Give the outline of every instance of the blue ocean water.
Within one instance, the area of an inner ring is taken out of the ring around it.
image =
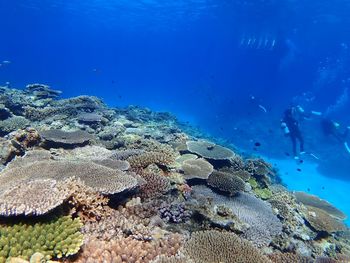
[[[101,97],[110,106],[140,105],[159,111],[169,111],[179,118],[228,143],[236,146],[246,153],[260,154],[279,160],[290,160],[292,169],[297,164],[303,174],[302,163],[295,164],[292,159],[290,140],[284,137],[279,126],[283,111],[292,105],[300,105],[308,112],[314,110],[339,123],[341,132],[349,125],[350,42],[349,27],[350,2],[345,0],[323,1],[279,0],[131,0],[18,0],[14,1],[0,0],[0,64],[0,84],[23,89],[27,83],[48,83],[52,88],[62,90],[65,97],[87,94]],[[323,135],[319,124],[321,117],[315,116],[302,122],[307,154],[304,162],[317,164],[320,175],[346,183],[350,181],[350,155],[341,141]],[[322,195],[322,190],[312,188],[306,172],[304,180],[298,187]],[[342,204],[345,200],[337,199],[335,203]],[[325,198],[332,195],[324,193]]]

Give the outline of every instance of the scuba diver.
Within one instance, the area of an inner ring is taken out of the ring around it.
[[[294,107],[292,107],[286,110],[285,109],[284,115],[281,121],[281,127],[284,131],[285,135],[290,137],[292,142],[292,147],[293,151],[294,159],[299,159],[297,152],[297,140],[299,141],[300,147],[300,154],[306,153],[304,151],[304,141],[299,122],[300,119],[305,118],[305,113],[302,107],[298,106]]]
[[[346,150],[350,153],[350,148],[346,140],[349,135],[350,131],[350,126],[346,127],[346,128],[342,133],[340,130],[340,124],[332,120],[327,118],[323,118],[321,121],[321,127],[324,134],[324,135],[335,138],[339,143],[343,143]]]

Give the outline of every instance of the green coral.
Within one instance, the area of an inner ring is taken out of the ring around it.
[[[82,224],[78,218],[73,219],[69,216],[62,216],[60,217],[52,217],[48,219],[42,220],[35,219],[30,222],[23,220],[19,220],[15,222],[0,225],[0,263],[6,262],[7,259],[11,257],[20,257],[27,260],[36,252],[40,252],[48,259],[53,257],[60,258],[71,255],[76,254],[79,250],[83,242],[83,236],[80,231]]]
[[[270,189],[268,188],[256,188],[253,190],[256,195],[260,198],[266,200],[271,198],[272,197],[272,193]]]
[[[251,186],[253,189],[258,188],[258,184],[256,180],[256,179],[251,177],[248,181]]]

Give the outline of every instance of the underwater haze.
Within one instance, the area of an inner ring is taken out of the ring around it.
[[[109,107],[119,109],[132,105],[149,108],[153,112],[166,112],[176,116],[183,130],[191,136],[204,138],[235,151],[245,158],[265,158],[279,175],[277,181],[292,191],[300,191],[319,196],[349,215],[350,155],[350,1],[344,0],[104,0],[0,0],[0,87],[24,90],[30,83],[42,83],[62,92],[61,99],[84,95],[95,96],[102,99]],[[289,109],[299,115],[292,120],[297,122],[297,132],[286,119],[285,112]],[[296,153],[292,147],[293,132],[297,142]],[[300,136],[304,141],[304,149],[298,147]]]

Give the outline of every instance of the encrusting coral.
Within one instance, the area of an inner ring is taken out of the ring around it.
[[[82,225],[78,218],[73,219],[69,216],[62,216],[58,217],[53,217],[45,220],[33,219],[32,221],[17,219],[12,223],[0,222],[0,263],[5,262],[7,258],[14,257],[21,257],[28,260],[35,252],[40,252],[48,259],[55,257],[56,258],[60,258],[76,254],[79,250],[83,243],[83,235],[79,232]]]

